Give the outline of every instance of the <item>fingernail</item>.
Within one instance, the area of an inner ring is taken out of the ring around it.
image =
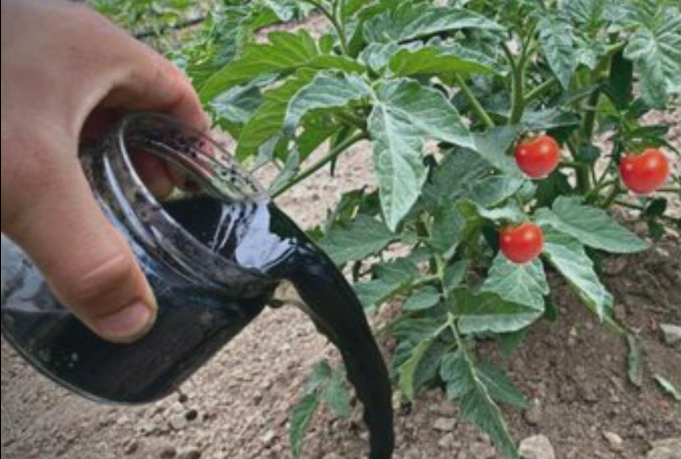
[[[154,315],[149,307],[140,301],[110,315],[96,319],[95,324],[98,331],[108,338],[121,341],[130,341],[142,336],[151,326],[153,322]]]

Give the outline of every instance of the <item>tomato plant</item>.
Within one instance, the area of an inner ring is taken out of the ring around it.
[[[559,163],[560,159],[560,147],[553,137],[546,135],[542,135],[529,139],[518,142],[515,148],[515,158],[519,169],[531,178],[536,179],[546,178],[549,174],[555,170]]]
[[[613,317],[613,298],[599,278],[593,257],[601,253],[628,254],[645,250],[650,244],[621,225],[608,211],[623,206],[647,222],[652,238],[681,227],[678,215],[669,214],[667,201],[681,197],[678,171],[667,181],[659,154],[646,153],[642,159],[625,154],[652,148],[678,160],[679,150],[666,138],[669,126],[644,124],[645,114],[677,105],[681,88],[681,11],[678,2],[663,0],[584,0],[562,1],[516,0],[453,0],[441,2],[386,0],[229,1],[203,10],[203,24],[177,38],[183,46],[163,46],[169,56],[188,72],[217,126],[238,140],[235,155],[253,169],[272,163],[280,172],[269,188],[274,199],[311,177],[320,169],[341,167],[340,157],[358,142],[371,147],[375,180],[345,194],[322,226],[309,230],[338,265],[353,273],[356,291],[370,315],[390,300],[402,305],[398,318],[383,327],[398,341],[392,362],[400,402],[413,403],[423,387],[441,387],[449,399],[460,401],[462,417],[486,430],[501,452],[512,459],[519,456],[499,406],[526,407],[526,399],[503,372],[476,358],[476,340],[482,336],[503,340],[520,335],[537,321],[549,320],[547,271],[554,271],[574,290],[576,298],[610,330],[626,339],[636,357],[636,340]],[[310,391],[296,410],[291,434],[295,454],[316,407],[328,390]],[[263,28],[309,14],[324,15],[329,26],[318,36],[303,30],[262,33]],[[531,228],[532,241],[518,247],[504,228],[520,226],[521,236]],[[516,144],[530,153],[513,160]],[[641,379],[636,364],[629,372],[633,383]],[[407,248],[406,255],[395,257],[393,247]],[[529,145],[522,139],[539,134]],[[621,181],[634,191],[645,196],[630,194]],[[327,153],[312,155],[322,145]]]

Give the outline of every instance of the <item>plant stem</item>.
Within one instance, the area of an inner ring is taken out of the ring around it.
[[[559,167],[566,167],[576,169],[580,166],[579,163],[572,161],[562,160],[559,165]]]
[[[329,11],[322,3],[321,1],[313,0],[300,0],[311,5],[320,10],[320,11],[331,23],[336,31],[338,35],[341,48],[343,54],[348,54],[348,50],[347,39],[344,28],[338,18],[336,14],[336,8],[337,2],[334,2],[334,7],[333,11]]]
[[[554,86],[558,81],[554,75],[549,78],[542,83],[534,88],[525,95],[524,99],[524,103],[527,107],[528,104],[542,95]]]
[[[166,33],[170,31],[178,31],[183,29],[192,27],[200,24],[204,22],[207,18],[207,16],[200,16],[195,18],[186,20],[175,24],[169,25],[165,25],[155,30],[147,30],[139,32],[135,34],[135,38],[140,39],[144,39],[153,37],[157,37]]]
[[[463,77],[457,73],[455,77],[461,89],[466,96],[469,100],[473,109],[480,119],[481,119],[488,129],[494,128],[495,124],[489,115],[465,81]]]
[[[593,196],[597,197],[599,192],[611,186],[618,186],[618,179],[614,179],[604,182],[600,182],[595,186],[585,195],[585,199],[589,200]]]
[[[636,204],[621,200],[615,200],[614,203],[619,206],[643,212],[645,211],[645,207]],[[676,224],[678,219],[674,219],[673,217],[665,215],[657,216],[657,218]]]
[[[325,155],[317,162],[299,174],[283,187],[274,193],[273,198],[276,198],[312,175],[327,164],[333,160],[343,152],[356,143],[367,138],[366,133],[360,132],[349,138],[339,144]]]
[[[604,201],[601,206],[602,208],[606,209],[610,207],[617,198],[622,192],[619,182],[616,182],[615,186],[614,187]]]
[[[355,114],[350,112],[344,111],[345,112],[340,112],[335,115],[342,120],[349,124],[353,125],[360,129],[360,130],[365,131],[367,127],[364,119],[359,116]]]
[[[512,69],[512,79],[511,83],[512,91],[512,97],[510,114],[508,122],[509,125],[517,124],[521,119],[524,109],[524,57],[521,56],[520,60],[516,62],[516,60],[511,51],[506,43],[502,43],[502,49],[507,58]]]

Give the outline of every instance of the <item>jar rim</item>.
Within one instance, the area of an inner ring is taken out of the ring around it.
[[[123,211],[128,227],[143,244],[166,256],[188,276],[202,282],[210,281],[217,287],[241,290],[251,282],[269,279],[265,274],[255,269],[242,266],[214,251],[196,237],[166,211],[163,205],[151,192],[138,174],[131,157],[131,149],[139,148],[174,164],[190,175],[210,195],[225,202],[267,204],[269,198],[260,184],[240,166],[220,143],[184,122],[164,114],[142,112],[128,115],[121,120],[110,138],[114,144],[104,150],[104,173],[115,180],[108,180],[118,203],[126,207]],[[188,133],[205,147],[180,145],[191,150],[191,155],[172,144],[172,139],[155,138],[152,130],[144,132],[154,126],[171,131],[175,130]],[[152,135],[148,139],[145,134]]]

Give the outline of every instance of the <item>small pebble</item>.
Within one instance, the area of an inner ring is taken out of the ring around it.
[[[521,441],[519,448],[520,454],[526,459],[555,459],[555,451],[548,437],[544,435],[535,435],[527,438]]]
[[[663,334],[663,338],[665,343],[670,346],[676,345],[681,342],[681,326],[673,324],[661,324],[660,328]]]
[[[618,434],[611,432],[605,431],[603,435],[612,451],[617,452],[623,451],[624,447],[624,442],[622,438]]]
[[[435,420],[433,424],[433,429],[442,432],[446,432],[454,430],[456,426],[457,422],[456,418],[450,418],[440,417]]]

